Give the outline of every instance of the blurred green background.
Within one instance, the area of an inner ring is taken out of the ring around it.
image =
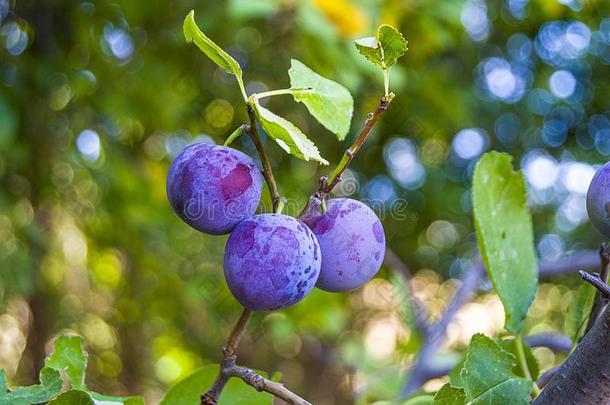
[[[270,100],[266,107],[296,123],[317,144],[323,157],[335,164],[382,93],[382,77],[375,67],[357,55],[352,39],[371,35],[379,23],[393,24],[409,39],[409,51],[392,70],[391,87],[397,96],[337,192],[367,201],[382,217],[389,245],[415,273],[415,291],[436,317],[456,287],[456,280],[478,258],[470,208],[470,177],[478,156],[491,149],[510,152],[528,180],[538,253],[549,261],[567,252],[594,249],[601,240],[587,220],[584,197],[593,172],[610,154],[610,3],[603,0],[343,0],[116,1],[0,0],[0,364],[13,384],[34,383],[51,339],[59,333],[81,333],[91,356],[87,379],[92,389],[110,394],[139,393],[155,404],[169,386],[202,365],[219,360],[221,346],[240,310],[222,279],[223,237],[202,236],[174,216],[165,197],[165,177],[173,155],[193,141],[219,142],[247,119],[236,83],[182,37],[182,20],[192,8],[202,29],[242,64],[248,93],[287,87],[290,58],[297,58],[321,74],[347,86],[356,100],[352,130],[343,144],[309,117],[304,107],[279,97]],[[286,384],[315,404],[369,403],[393,398],[399,390],[402,376],[421,343],[412,326],[399,276],[385,267],[368,286],[346,295],[315,291],[297,306],[281,312],[256,314],[240,349],[240,363],[284,374]],[[482,291],[453,321],[438,361],[453,360],[477,330],[496,337],[502,333],[503,311],[497,296]],[[327,169],[289,157],[270,141],[268,148],[282,193],[290,199],[288,213],[296,215]],[[577,281],[573,274],[544,281],[525,327],[528,333],[560,330]],[[544,370],[560,360],[547,348],[534,350]],[[254,157],[254,146],[243,139],[234,145]],[[432,389],[443,383],[437,380],[425,386]]]

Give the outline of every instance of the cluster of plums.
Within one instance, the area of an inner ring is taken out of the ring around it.
[[[251,158],[243,153],[229,147],[199,143],[187,147],[176,156],[169,170],[167,181],[167,192],[170,203],[176,214],[196,230],[209,234],[217,235],[230,233],[225,249],[224,274],[229,288],[237,300],[245,307],[254,311],[264,311],[282,308],[295,304],[305,297],[315,286],[326,291],[337,292],[352,290],[368,282],[379,271],[385,252],[385,237],[380,220],[368,206],[356,200],[344,198],[329,199],[326,204],[326,212],[314,211],[301,221],[289,216],[280,214],[255,214],[261,195],[262,181],[260,172]]]

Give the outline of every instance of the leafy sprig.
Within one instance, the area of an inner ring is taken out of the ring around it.
[[[366,59],[382,69],[384,78],[385,97],[391,97],[389,89],[389,73],[390,69],[397,61],[401,56],[405,54],[408,49],[408,41],[403,37],[401,33],[392,26],[383,24],[379,27],[375,37],[367,37],[356,40],[355,43],[357,49]]]
[[[85,374],[88,358],[88,354],[84,351],[82,338],[78,336],[59,336],[54,342],[54,351],[45,359],[44,366],[40,373],[40,384],[27,387],[18,387],[12,390],[8,390],[5,378],[5,372],[0,369],[0,404],[25,405],[41,403],[47,403],[51,405],[66,405],[70,404],[93,405],[102,401],[106,405],[144,405],[144,399],[136,396],[130,397],[115,397],[103,395],[89,390],[85,383]]]
[[[314,160],[321,164],[328,164],[328,161],[321,156],[316,146],[295,124],[265,108],[259,102],[260,98],[291,94],[295,101],[304,103],[311,115],[322,125],[337,136],[339,140],[343,140],[349,131],[353,110],[353,98],[347,89],[341,85],[316,73],[298,60],[292,60],[291,67],[288,72],[290,79],[291,87],[287,89],[275,90],[257,94],[247,95],[242,76],[242,70],[238,62],[203,33],[196,24],[193,10],[187,16],[184,22],[184,34],[187,42],[194,42],[200,50],[221,68],[235,77],[242,93],[245,102],[255,113],[258,121],[265,132],[272,139],[286,152],[296,157],[307,161]]]

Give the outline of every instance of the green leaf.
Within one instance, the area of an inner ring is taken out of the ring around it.
[[[88,392],[81,390],[77,389],[73,389],[63,393],[55,398],[49,402],[49,405],[94,405],[94,400]],[[104,403],[103,405],[112,405]]]
[[[133,396],[123,397],[109,396],[93,392],[89,392],[93,399],[99,402],[102,401],[104,405],[145,405],[145,402],[143,398],[139,396]]]
[[[4,370],[0,370],[0,404],[21,405],[25,405],[45,403],[58,394],[61,390],[63,386],[63,381],[62,377],[58,371],[52,368],[44,367],[40,373],[40,384],[26,387],[18,387],[11,391],[7,391],[7,387]]]
[[[576,346],[583,335],[595,300],[596,290],[590,283],[583,283],[577,291],[566,316],[564,324],[565,333],[572,341],[573,346]]]
[[[339,140],[343,140],[349,131],[353,112],[353,99],[349,91],[341,85],[331,80],[325,78],[319,75],[298,60],[292,59],[289,74],[292,88],[307,88],[311,90],[293,92],[292,95],[297,102],[303,102],[314,118],[330,131],[336,134]]]
[[[199,405],[200,401],[200,395],[208,389],[212,384],[219,370],[219,365],[207,365],[197,371],[176,384],[166,393],[165,397],[161,400],[160,405]],[[231,378],[224,389],[219,401],[219,405],[248,405],[255,404],[259,405],[272,404],[274,398],[271,394],[260,392],[245,383],[238,378]],[[264,376],[266,373],[254,370],[258,373]],[[279,379],[279,375],[273,378],[274,382]]]
[[[383,69],[388,69],[396,63],[397,59],[401,57],[408,50],[407,46],[408,42],[404,38],[400,32],[390,25],[382,25],[378,28],[376,37],[368,37],[356,40],[355,43],[359,52],[367,59]]]
[[[530,347],[525,344],[523,346],[524,349],[526,362],[530,373],[533,380],[537,380],[539,376],[540,370],[538,362],[532,351]],[[518,356],[517,352],[517,348],[514,339],[500,339],[495,342],[504,350],[512,354],[516,357]],[[521,377],[525,377],[523,371],[520,366],[515,366],[512,371],[517,375]]]
[[[307,138],[305,134],[291,122],[275,114],[261,106],[255,100],[251,104],[264,131],[281,147],[287,152],[294,156],[308,161],[312,159],[326,165],[329,163],[321,157],[317,148],[313,142]]]
[[[481,334],[476,334],[472,338],[461,375],[467,402],[472,405],[479,404],[511,405],[530,404],[530,395],[533,385],[532,381],[519,377],[512,372],[517,363],[515,356],[505,351],[491,339]]]
[[[465,393],[463,389],[454,387],[447,383],[438,391],[434,398],[434,404],[441,405],[461,405],[465,404]]]
[[[478,243],[488,275],[503,304],[506,315],[506,329],[517,335],[521,330],[523,321],[536,294],[538,279],[537,259],[534,246],[531,216],[526,203],[527,193],[525,181],[521,173],[513,171],[511,163],[512,157],[505,153],[491,152],[484,155],[476,166],[473,179],[473,211]]]
[[[247,98],[244,87],[241,68],[237,61],[209,38],[200,30],[195,21],[194,16],[194,9],[185,18],[183,26],[183,31],[187,42],[193,42],[213,61],[220,67],[228,73],[233,74],[236,78],[245,100]]]
[[[410,395],[401,402],[400,405],[428,405],[433,404],[434,394],[432,393],[421,391],[417,391]]]
[[[85,388],[85,372],[88,355],[83,349],[83,339],[79,336],[60,336],[55,340],[53,353],[45,359],[45,366],[52,368],[64,373],[67,377],[70,383],[73,388]]]

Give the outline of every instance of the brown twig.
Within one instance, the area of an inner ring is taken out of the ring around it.
[[[380,117],[387,111],[392,99],[384,96],[380,100],[376,110],[372,113],[368,114],[363,127],[353,144],[345,151],[342,159],[333,172],[327,178],[320,182],[320,187],[318,191],[318,198],[323,199],[336,185],[341,179],[341,175],[342,175],[365,142],[368,136]]]
[[[249,104],[246,108],[249,117],[250,123],[245,132],[250,136],[256,148],[262,163],[262,173],[266,181],[272,200],[273,212],[275,212],[281,199],[272,170],[270,161],[266,151],[263,146],[256,125],[256,118],[254,110]]]
[[[244,309],[239,319],[233,328],[230,334],[226,344],[223,348],[223,359],[221,363],[221,368],[218,375],[211,388],[201,396],[201,405],[216,405],[218,399],[230,376],[225,373],[224,369],[228,366],[234,365],[237,357],[237,349],[240,340],[245,330],[247,324],[253,312],[244,308]]]
[[[201,396],[201,405],[216,405],[220,393],[230,378],[235,377],[239,378],[260,392],[267,392],[293,405],[311,405],[310,403],[288,389],[282,384],[265,378],[249,368],[238,366],[236,362],[237,355],[227,355],[225,350],[225,357],[221,363],[219,374],[212,388]]]
[[[288,389],[281,383],[272,381],[263,377],[252,370],[244,367],[234,365],[223,370],[230,377],[239,377],[246,383],[250,385],[260,392],[264,391],[269,393],[278,398],[283,400],[289,404],[298,405],[311,405],[310,403]]]
[[[387,110],[392,100],[392,94],[389,98],[385,96],[381,98],[375,111],[368,114],[362,129],[353,143],[345,152],[341,160],[337,166],[329,176],[324,176],[320,178],[319,187],[317,191],[309,200],[299,216],[299,218],[303,218],[311,210],[312,202],[323,200],[341,180],[341,177],[357,153],[364,144],[371,131],[379,119]]]
[[[596,294],[595,299],[585,330],[585,335],[590,330],[603,311],[608,302],[608,299],[604,297],[600,291],[598,290]],[[608,277],[608,273],[610,261],[610,251],[606,243],[601,243],[599,248],[600,268],[600,280],[607,285]]]
[[[248,368],[236,365],[237,355],[237,349],[239,342],[245,331],[246,326],[252,314],[250,310],[244,309],[239,319],[235,325],[223,349],[223,359],[221,362],[219,372],[211,388],[200,396],[200,405],[217,405],[220,395],[226,384],[231,377],[238,377],[259,391],[265,391],[293,405],[312,405],[288,389],[281,383],[272,381],[265,378]]]

